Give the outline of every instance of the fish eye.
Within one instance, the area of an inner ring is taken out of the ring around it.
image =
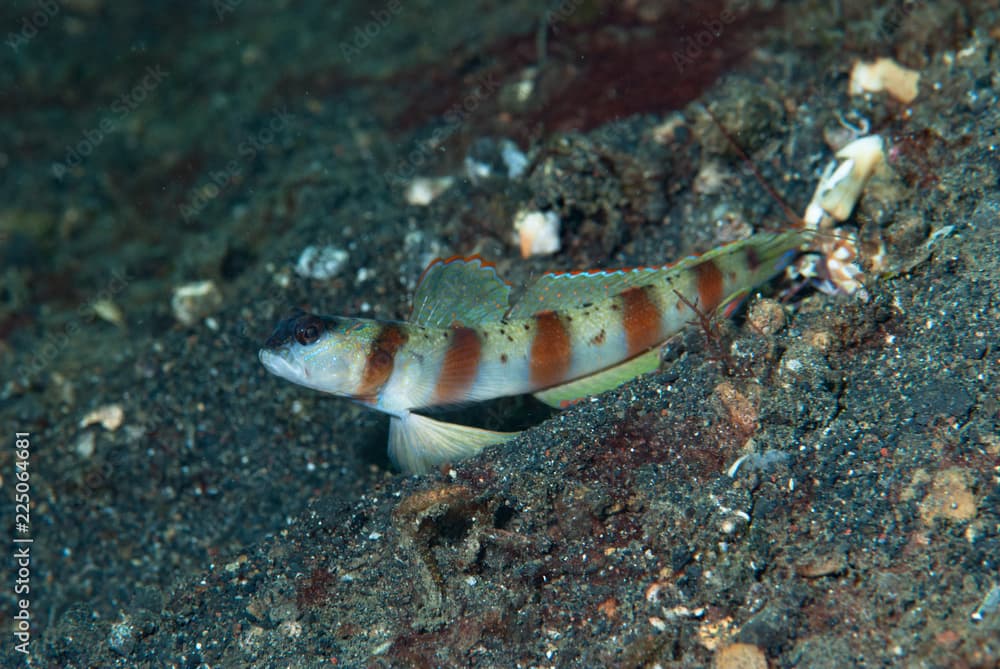
[[[317,341],[319,337],[321,324],[317,318],[313,317],[308,317],[297,324],[295,330],[295,338],[298,343],[302,345],[309,345]]]

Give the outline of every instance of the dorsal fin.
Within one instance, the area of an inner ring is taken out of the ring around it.
[[[573,308],[589,303],[595,303],[621,293],[630,288],[640,287],[667,280],[703,263],[731,256],[742,247],[752,247],[760,264],[775,263],[776,267],[768,270],[768,277],[784,268],[783,258],[790,258],[789,252],[805,241],[807,233],[799,230],[792,230],[782,233],[761,233],[749,238],[728,243],[700,255],[691,255],[671,264],[579,272],[551,272],[541,276],[508,311],[506,318],[512,319],[527,318],[540,311]]]
[[[410,322],[429,327],[449,327],[458,323],[468,326],[501,320],[508,309],[510,286],[498,277],[493,265],[484,261],[478,256],[465,257],[456,256],[446,259],[436,259],[427,266],[420,278],[414,294]]]
[[[664,267],[637,267],[632,268],[605,270],[595,270],[579,272],[549,272],[538,278],[509,310],[506,317],[510,319],[527,318],[540,311],[565,309],[602,301],[633,287],[647,285],[653,282],[656,276]]]

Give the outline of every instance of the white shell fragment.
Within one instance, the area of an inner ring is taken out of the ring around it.
[[[113,302],[109,299],[97,299],[91,305],[94,313],[100,318],[119,327],[125,327],[125,318],[120,308]]]
[[[846,220],[850,215],[868,181],[885,164],[884,143],[880,136],[868,136],[853,141],[837,152],[835,161],[829,165],[820,181],[803,217],[807,229],[831,231],[836,223]],[[800,265],[798,269],[802,276],[823,279],[820,288],[826,292],[857,295],[864,300],[868,297],[863,285],[864,275],[858,264],[858,248],[856,235],[850,232],[840,232],[818,238],[814,249],[821,257],[810,261],[812,265]]]
[[[528,157],[522,152],[514,142],[508,139],[503,139],[500,144],[501,150],[501,157],[507,169],[507,175],[509,179],[518,179],[522,177],[529,163]]]
[[[112,432],[118,429],[122,424],[124,417],[124,410],[120,404],[110,404],[98,408],[90,412],[83,417],[79,424],[82,429],[94,424],[99,424],[105,429]]]
[[[536,255],[549,255],[558,251],[561,247],[559,237],[561,221],[555,212],[527,211],[522,210],[517,213],[514,220],[514,227],[521,253],[524,258]]]
[[[821,179],[806,212],[805,221],[811,225],[816,225],[824,213],[837,221],[844,221],[849,217],[863,190],[869,179],[885,161],[883,139],[879,136],[875,135],[858,139],[843,147],[836,155],[838,162],[830,165]]]
[[[919,72],[903,67],[890,58],[881,58],[869,63],[858,61],[854,64],[850,77],[849,88],[849,95],[860,95],[866,92],[872,93],[885,91],[894,98],[904,103],[908,104],[916,98],[918,93]]]
[[[308,246],[301,253],[295,267],[295,272],[302,277],[320,280],[330,279],[342,270],[349,256],[348,251],[332,246]]]
[[[200,319],[209,315],[221,306],[223,301],[222,295],[218,288],[212,280],[189,283],[175,288],[171,302],[172,308],[175,318],[183,324],[189,326],[194,324]]]
[[[427,206],[440,195],[453,185],[454,181],[454,177],[416,177],[407,185],[404,195],[404,199],[408,204],[416,206]]]

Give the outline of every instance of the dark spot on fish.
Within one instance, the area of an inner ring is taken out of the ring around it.
[[[505,354],[501,354],[500,359],[500,360],[502,364],[506,364],[508,361],[508,356]]]

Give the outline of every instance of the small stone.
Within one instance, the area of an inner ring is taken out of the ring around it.
[[[122,657],[127,657],[133,650],[136,644],[135,631],[135,627],[128,620],[124,620],[112,626],[107,642],[110,649]]]
[[[302,623],[296,620],[287,620],[279,624],[278,629],[280,633],[289,638],[296,638],[302,635],[303,627]]]
[[[833,348],[834,336],[830,331],[821,329],[809,330],[803,334],[803,339],[805,343],[823,353],[829,352]]]
[[[119,327],[125,327],[125,322],[124,315],[119,307],[109,299],[98,299],[91,304],[93,312],[100,318]]]
[[[404,198],[408,204],[416,206],[427,206],[432,202],[440,195],[453,185],[455,179],[451,177],[415,177],[407,186],[404,192]]]
[[[732,423],[742,431],[750,433],[756,428],[758,413],[756,401],[738,390],[732,383],[725,381],[718,384],[715,388],[716,395],[727,412]]]
[[[748,324],[755,330],[764,335],[770,336],[780,331],[786,324],[785,312],[781,304],[772,299],[760,299],[751,306],[748,317]]]
[[[301,253],[295,267],[296,273],[303,277],[321,280],[327,280],[338,274],[343,268],[349,257],[348,251],[332,246],[308,246]]]
[[[839,574],[843,573],[847,568],[847,553],[840,549],[835,549],[829,552],[813,555],[800,561],[795,568],[796,575],[810,579]]]
[[[222,305],[223,299],[220,291],[213,281],[208,280],[186,284],[175,288],[171,303],[175,318],[184,325],[190,326],[215,311]]]
[[[975,339],[970,341],[965,342],[962,347],[962,352],[964,357],[969,360],[981,360],[985,355],[988,349],[987,342],[983,339]]]
[[[768,669],[766,656],[762,650],[756,646],[744,643],[734,643],[719,650],[714,657],[713,665],[714,669]]]
[[[598,611],[608,619],[612,620],[617,617],[618,607],[618,601],[613,597],[609,597],[598,605]]]
[[[93,432],[87,431],[80,435],[75,446],[76,453],[83,458],[90,458],[95,451],[95,446],[96,438]]]
[[[112,432],[116,430],[121,426],[124,416],[124,412],[122,406],[118,404],[110,404],[98,408],[90,412],[83,417],[79,424],[82,429],[94,424],[99,424],[105,429]]]
[[[969,486],[967,471],[961,468],[954,467],[939,472],[934,478],[930,489],[923,499],[920,505],[920,515],[924,523],[930,527],[937,518],[959,522],[975,519],[977,509],[977,501]]]
[[[561,223],[559,217],[555,212],[527,211],[522,210],[515,215],[514,226],[521,252],[523,258],[538,255],[550,255],[560,250],[561,246],[559,236]]]
[[[886,91],[894,98],[907,104],[913,101],[918,95],[918,85],[920,73],[902,66],[890,58],[879,58],[869,63],[858,61],[854,64],[850,77],[849,90],[850,95],[859,95],[866,92],[877,92]]]

